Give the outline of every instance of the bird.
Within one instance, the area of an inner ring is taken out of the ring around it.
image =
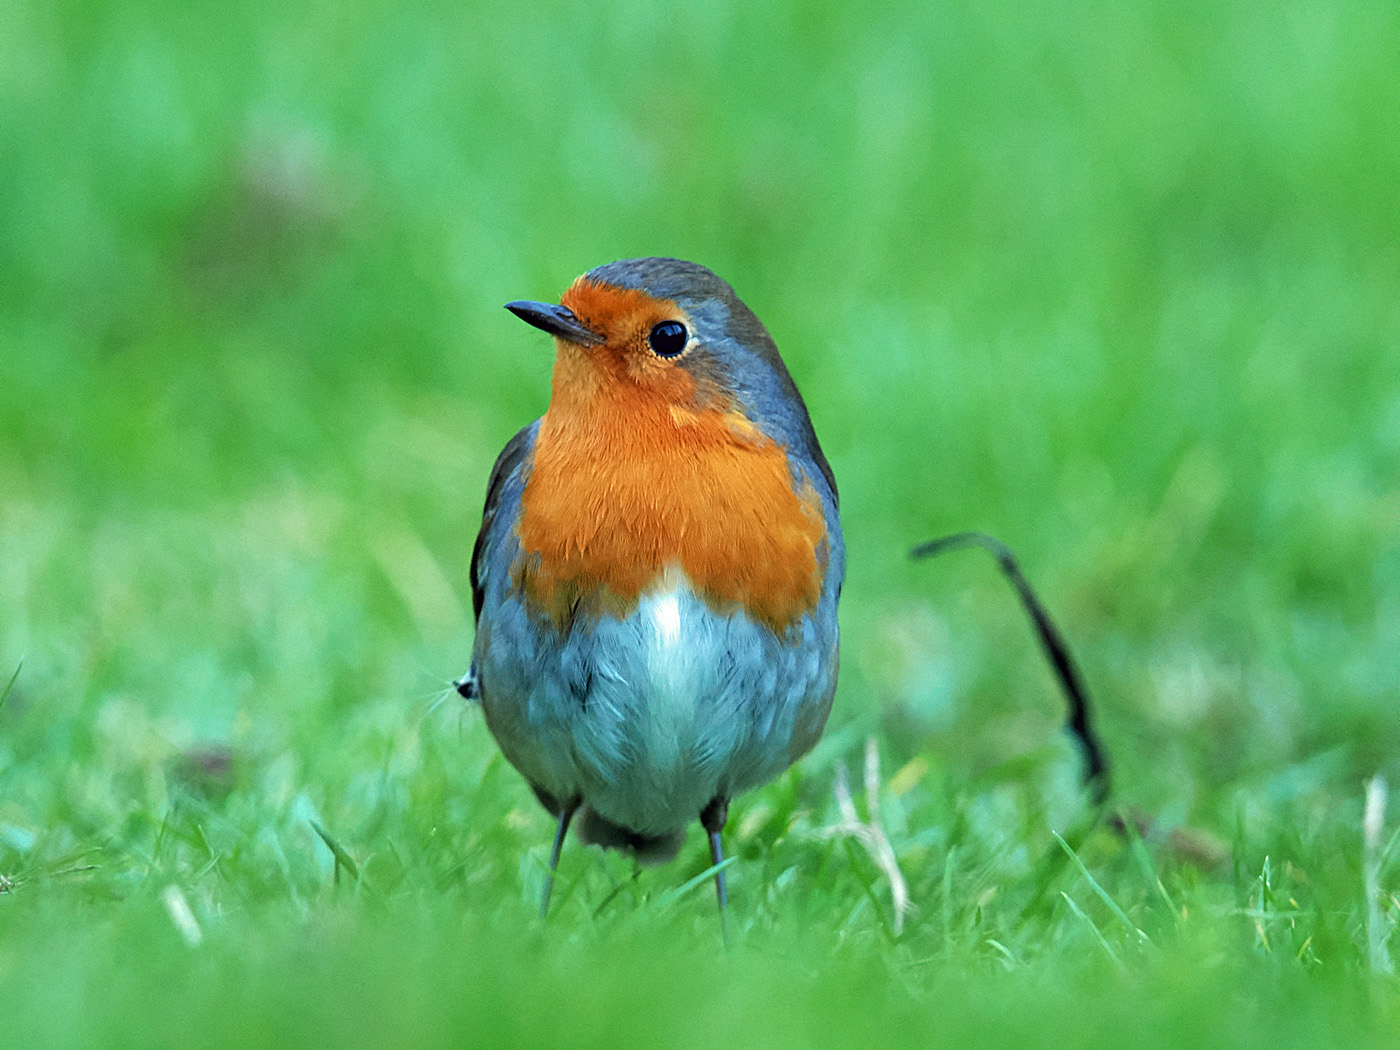
[[[816,745],[830,713],[839,665],[838,603],[846,569],[837,486],[800,394],[767,329],[724,280],[700,264],[651,256],[603,264],[575,279],[556,304],[522,300],[505,304],[516,317],[554,337],[556,349],[548,408],[507,443],[490,472],[483,515],[469,565],[476,629],[469,672],[454,684],[463,697],[478,702],[491,735],[556,823],[540,907],[543,918],[571,823],[582,842],[625,851],[647,865],[675,859],[689,823],[698,819],[708,838],[721,920],[728,908],[722,834],[733,797],[771,781]]]

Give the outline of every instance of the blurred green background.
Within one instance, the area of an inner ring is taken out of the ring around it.
[[[0,684],[24,661],[0,715],[0,968],[0,1003],[63,1043],[129,1029],[181,1043],[180,1003],[209,1017],[202,1038],[333,1041],[332,1015],[363,1040],[375,1029],[363,981],[405,1014],[467,996],[473,1004],[411,1038],[532,1043],[529,1003],[556,1010],[566,1041],[593,1041],[577,995],[550,997],[574,973],[597,973],[586,1007],[615,1042],[646,1041],[648,1011],[709,1020],[681,1039],[705,1046],[803,1017],[828,1039],[959,1005],[947,1038],[967,1043],[1011,990],[1027,1002],[1018,1041],[1108,1008],[1096,1041],[1124,1034],[1120,1011],[1160,1000],[1179,1040],[1207,998],[1315,1005],[1296,1026],[1222,1009],[1229,1038],[1312,1038],[1336,1011],[1384,1027],[1398,1003],[1364,995],[1399,907],[1362,889],[1361,785],[1400,762],[1400,10],[1388,2],[939,3],[488,5],[41,3],[0,3]],[[719,966],[709,898],[683,888],[705,865],[698,838],[678,865],[646,874],[572,846],[554,922],[538,929],[529,913],[550,828],[471,711],[442,695],[470,655],[469,553],[493,456],[548,401],[549,342],[500,309],[511,298],[553,299],[586,268],[647,253],[691,258],[721,273],[769,326],[802,390],[841,486],[849,559],[841,684],[827,741],[797,770],[736,809],[734,882],[743,960]],[[963,527],[990,530],[1014,547],[1070,638],[1098,699],[1120,804],[1142,812],[1146,842],[1086,831],[1058,696],[1010,593],[979,555],[914,566],[912,544]],[[897,937],[883,872],[834,826],[833,778],[874,736],[882,759],[881,817],[915,906]],[[652,956],[692,951],[696,982],[647,992]],[[241,1005],[217,1022],[218,982],[320,1007]],[[202,965],[186,968],[171,886],[202,933]],[[504,959],[481,1000],[454,949]],[[1082,874],[1048,833],[1081,825]],[[358,865],[339,867],[312,820]],[[1381,887],[1397,884],[1389,850],[1378,859]]]

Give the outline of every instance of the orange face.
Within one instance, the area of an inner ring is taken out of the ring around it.
[[[636,385],[657,397],[679,405],[690,405],[702,393],[682,363],[689,351],[664,359],[649,346],[648,335],[657,323],[669,320],[681,321],[690,330],[689,318],[675,302],[655,298],[640,290],[616,288],[581,277],[567,290],[560,301],[587,327],[604,338],[602,346],[586,347],[560,339],[551,409],[561,397],[591,396],[598,384]],[[711,389],[703,393],[711,397],[718,391]]]
[[[805,476],[795,485],[786,452],[746,418],[718,380],[688,366],[695,338],[672,358],[653,351],[647,337],[657,322],[679,320],[694,332],[686,313],[674,302],[580,278],[561,300],[603,342],[591,347],[559,339],[551,402],[538,434],[533,465],[524,490],[519,533],[523,552],[512,572],[534,608],[563,628],[580,616],[627,616],[645,591],[660,584],[670,569],[682,571],[698,594],[719,612],[743,611],[781,634],[814,608],[820,595],[825,533],[820,497]]]

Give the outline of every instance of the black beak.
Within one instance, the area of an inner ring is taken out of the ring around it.
[[[605,341],[601,335],[584,326],[570,310],[563,306],[530,301],[514,301],[506,304],[506,308],[524,321],[559,338],[584,346],[597,345]]]

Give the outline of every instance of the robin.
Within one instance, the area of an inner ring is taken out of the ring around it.
[[[470,564],[476,631],[471,669],[456,688],[480,702],[490,733],[557,823],[540,913],[545,914],[565,835],[575,818],[581,841],[629,852],[645,863],[663,863],[678,854],[687,823],[699,818],[718,866],[729,802],[737,794],[771,781],[815,745],[827,720],[839,670],[837,608],[845,569],[836,484],[800,395],[767,330],[724,280],[700,265],[671,258],[641,258],[601,265],[575,280],[558,305],[518,300],[505,308],[557,340],[551,398],[545,414],[510,439],[489,476],[483,519]],[[721,913],[727,904],[723,868],[714,875]]]

